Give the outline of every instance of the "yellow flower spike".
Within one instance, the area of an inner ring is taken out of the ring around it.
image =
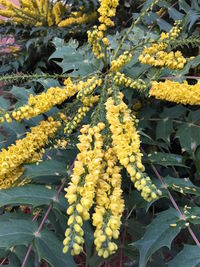
[[[111,66],[110,71],[113,72],[119,72],[120,69],[129,62],[130,62],[130,61],[132,58],[132,54],[127,51],[126,51],[115,60],[111,61]]]
[[[85,23],[92,20],[96,18],[98,12],[94,12],[87,14],[81,14],[79,11],[76,15],[74,11],[73,16],[62,20],[62,16],[66,8],[60,0],[55,4],[48,0],[20,0],[20,8],[16,5],[14,5],[8,1],[1,0],[0,3],[7,8],[4,10],[0,10],[0,14],[8,18],[12,18],[14,22],[37,26],[47,26],[57,25],[60,27],[65,27],[74,24],[80,24]]]
[[[171,29],[169,33],[161,33],[160,39],[159,39],[157,43],[153,42],[151,46],[144,49],[142,53],[139,57],[139,61],[143,64],[149,64],[155,67],[167,67],[170,69],[183,69],[185,64],[186,64],[186,59],[185,59],[180,51],[176,51],[176,52],[171,51],[170,53],[166,52],[166,48],[168,47],[168,43],[164,43],[163,40],[167,40],[176,39],[180,33],[181,30],[180,21],[176,21],[178,22],[175,22],[175,26]]]
[[[161,191],[156,188],[152,183],[149,177],[146,177],[146,174],[144,172],[144,167],[142,163],[142,155],[140,151],[140,140],[139,135],[135,127],[136,120],[134,116],[131,116],[130,111],[127,106],[123,101],[123,94],[119,92],[118,97],[118,101],[117,105],[112,97],[109,98],[106,103],[106,108],[107,112],[106,117],[109,123],[111,132],[112,132],[113,147],[115,150],[120,163],[125,167],[131,178],[134,183],[137,190],[141,191],[141,195],[145,200],[150,201],[157,198],[161,195]]]
[[[103,36],[103,32],[102,31],[98,31],[97,26],[94,26],[93,31],[89,31],[87,32],[88,36],[88,43],[92,46],[92,50],[94,55],[97,59],[100,59],[104,57],[104,54],[102,53],[101,40]]]
[[[128,87],[132,89],[137,89],[141,91],[146,89],[146,83],[141,79],[134,80],[130,78],[125,76],[126,75],[119,72],[118,71],[114,77],[114,81],[116,84],[117,85],[125,85],[123,86]]]
[[[154,96],[157,99],[165,100],[181,104],[188,105],[186,104],[193,105],[199,105],[200,103],[200,84],[199,82],[194,85],[189,85],[185,80],[184,83],[180,83],[173,81],[167,80],[164,82],[152,82],[152,87],[149,93],[150,96]]]
[[[5,117],[8,122],[12,119],[19,121],[20,121],[24,119],[29,119],[33,117],[37,116],[48,111],[53,107],[56,105],[60,104],[66,100],[68,98],[72,96],[77,92],[78,88],[79,87],[73,84],[72,84],[71,80],[67,79],[65,82],[65,88],[62,89],[58,87],[52,87],[47,90],[48,91],[41,94],[34,96],[31,94],[29,97],[28,102],[26,105],[19,108],[10,115],[6,113]]]
[[[100,6],[98,10],[99,14],[100,14],[99,18],[99,22],[101,23],[99,27],[97,28],[101,31],[106,31],[107,29],[107,27],[111,27],[115,25],[114,24],[112,20],[110,19],[116,15],[116,9],[119,3],[119,1],[117,0],[100,0]]]
[[[117,245],[113,242],[111,242],[111,238],[117,239],[119,236],[119,230],[121,223],[121,217],[124,210],[124,202],[122,198],[121,181],[121,177],[120,173],[121,169],[117,164],[117,157],[115,152],[113,148],[107,148],[104,155],[103,167],[101,171],[100,177],[97,184],[96,199],[96,204],[95,211],[93,214],[93,224],[96,228],[94,235],[95,238],[94,243],[99,256],[108,256],[114,253],[117,249]]]
[[[95,19],[97,15],[97,13],[95,12],[94,12],[87,14],[83,14],[79,17],[70,17],[61,21],[58,25],[60,27],[66,27],[70,25],[77,24],[81,24],[86,23]]]
[[[65,133],[70,134],[76,129],[78,125],[82,120],[85,117],[86,113],[91,109],[88,107],[84,107],[84,106],[80,108],[79,107],[77,115],[75,115],[73,119],[69,122],[67,124],[64,130]]]
[[[7,150],[3,148],[0,154],[0,189],[9,187],[13,185],[16,180],[14,173],[16,171],[18,172],[19,167],[24,163],[34,161],[40,159],[41,154],[35,153],[39,150],[47,143],[50,137],[53,137],[61,123],[50,119],[50,121],[42,121],[39,125],[35,127],[31,127],[31,132],[26,133],[26,138],[19,140],[17,140],[15,145],[9,146]],[[13,176],[9,175],[13,172]]]
[[[70,231],[66,231],[65,235],[68,241],[63,243],[65,247],[70,247],[71,253],[76,255],[81,252],[84,241],[82,237],[84,234],[82,227],[83,221],[90,219],[89,211],[93,203],[95,195],[96,188],[102,166],[102,161],[104,153],[102,149],[103,143],[102,137],[100,133],[104,126],[101,122],[92,128],[88,125],[83,126],[81,130],[82,134],[79,138],[80,143],[76,145],[80,151],[75,162],[70,184],[66,190],[67,192],[66,197],[70,205],[67,211],[70,216],[68,222],[69,227]],[[91,145],[94,140],[94,146]],[[71,233],[76,233],[72,236]]]
[[[161,46],[160,47],[160,43],[158,44],[153,44],[151,47],[145,48],[141,55],[138,57],[139,61],[143,64],[149,64],[155,67],[167,67],[170,69],[183,69],[183,68],[186,63],[186,59],[185,59],[180,51],[173,52],[173,51],[169,53],[165,52]],[[164,49],[168,46],[165,43],[166,47]]]
[[[55,20],[56,24],[60,24],[59,23],[62,19],[62,15],[64,10],[63,5],[61,1],[57,1],[59,2],[55,3],[54,7],[53,5],[52,13],[55,18]]]
[[[78,91],[77,98],[80,99],[81,99],[88,95],[90,95],[96,88],[102,84],[102,79],[99,79],[95,77],[93,77],[89,79],[85,82],[81,82],[77,85],[78,89],[79,93]]]

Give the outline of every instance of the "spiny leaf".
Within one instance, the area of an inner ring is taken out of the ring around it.
[[[11,246],[22,245],[27,245],[33,240],[35,232],[37,231],[37,223],[30,220],[15,219],[12,219],[8,220],[4,220],[0,221],[0,248],[10,248]]]
[[[152,163],[158,164],[164,166],[164,167],[171,166],[180,166],[185,167],[184,163],[183,165],[182,162],[182,156],[177,154],[173,154],[160,152],[155,152],[148,155],[148,157],[147,162],[148,160]]]
[[[149,226],[148,226],[143,238],[131,244],[132,245],[138,248],[140,252],[140,258],[139,267],[145,267],[151,255],[155,252],[160,248],[164,246],[166,246],[170,248],[172,240],[173,240],[176,235],[180,232],[181,228],[180,226],[173,228],[169,225],[175,223],[180,219],[176,210],[170,208],[169,210],[159,213]]]
[[[70,253],[64,254],[63,255],[62,250],[63,246],[62,243],[56,236],[53,232],[44,229],[44,230],[41,231],[39,236],[34,240],[35,247],[37,251],[40,260],[44,259],[53,267],[76,267],[76,265]]]
[[[192,194],[200,196],[200,188],[194,185],[189,179],[190,178],[179,178],[179,179],[168,176],[164,178],[163,178],[165,182],[168,186],[168,188],[170,188],[174,190],[175,191],[182,193]]]
[[[53,59],[57,58],[58,59],[62,59],[62,62],[55,61],[62,69],[63,73],[69,71],[76,74],[81,75],[86,75],[94,71],[94,67],[92,67],[91,60],[92,60],[91,55],[86,52],[85,47],[78,48],[78,43],[72,40],[65,44],[62,40],[58,38],[54,38],[53,44],[56,46],[56,51],[51,55],[49,59]]]
[[[195,267],[199,266],[200,262],[200,250],[197,246],[191,245],[185,245],[184,248],[173,260],[169,262],[168,267]]]
[[[55,200],[56,194],[56,190],[52,189],[48,189],[44,186],[36,185],[26,185],[20,187],[12,188],[4,190],[0,190],[0,206],[13,205],[17,205],[26,204],[31,205],[35,207],[43,205],[48,205],[54,202],[55,206],[56,207],[63,210],[64,212],[66,209],[66,202],[62,194],[59,196],[58,200],[59,201]]]
[[[66,171],[67,173],[66,164],[63,162],[52,159],[51,160],[47,160],[42,162],[38,164],[29,164],[25,165],[25,170],[23,176],[24,177],[35,181],[48,183],[50,184],[53,182],[60,181],[61,178],[66,177]]]

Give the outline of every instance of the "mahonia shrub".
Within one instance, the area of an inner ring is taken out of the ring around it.
[[[148,266],[196,266],[200,265],[199,206],[199,161],[199,119],[200,87],[198,72],[200,57],[197,53],[200,40],[195,31],[191,34],[184,23],[183,3],[162,4],[159,0],[145,1],[139,14],[134,17],[130,26],[117,33],[115,23],[120,7],[118,0],[100,0],[96,10],[87,14],[81,11],[72,13],[66,18],[71,5],[61,1],[34,0],[28,1],[20,0],[20,7],[4,0],[0,1],[4,7],[0,13],[17,24],[26,24],[30,27],[39,26],[64,28],[74,24],[84,24],[87,31],[87,42],[71,39],[67,41],[57,37],[53,39],[54,51],[49,58],[57,72],[50,75],[46,73],[14,73],[6,77],[0,77],[1,82],[17,83],[12,87],[7,85],[0,98],[0,201],[1,205],[0,226],[0,263],[12,266],[90,266],[123,266],[127,265],[143,267]],[[158,32],[158,20],[150,21],[156,13],[164,28]],[[167,11],[174,21],[172,25],[161,17],[167,17]],[[87,21],[98,19],[96,25],[87,28]],[[35,81],[41,85],[39,90],[35,90]],[[78,5],[80,1],[71,1],[74,6]],[[188,46],[193,53],[186,52]],[[124,7],[129,7],[128,1]]]

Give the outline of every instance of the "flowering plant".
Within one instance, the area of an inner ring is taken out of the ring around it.
[[[197,176],[199,172],[198,149],[200,142],[198,136],[198,107],[200,100],[200,84],[197,76],[189,75],[189,71],[196,71],[200,61],[199,55],[186,53],[181,47],[198,47],[200,41],[195,32],[191,35],[184,27],[184,20],[175,20],[174,24],[168,31],[153,32],[145,26],[145,20],[156,11],[161,17],[160,0],[147,1],[137,17],[133,19],[130,27],[117,35],[111,34],[120,4],[118,0],[100,0],[98,10],[98,24],[87,29],[87,42],[80,46],[73,38],[66,43],[59,37],[53,39],[54,51],[49,58],[54,65],[57,73],[12,74],[1,78],[2,81],[24,81],[33,88],[14,87],[6,92],[11,98],[4,98],[0,114],[2,148],[0,154],[0,201],[4,213],[0,219],[0,247],[2,251],[2,261],[12,263],[12,257],[19,257],[19,266],[34,266],[34,257],[37,262],[44,260],[51,266],[74,266],[84,257],[85,265],[96,266],[94,262],[112,262],[113,257],[117,259],[117,266],[134,259],[136,266],[154,266],[159,263],[161,267],[172,257],[169,266],[182,265],[182,256],[190,252],[192,258],[199,254],[200,244],[194,226],[199,224],[199,210],[198,205],[199,189]],[[65,27],[74,23],[78,24],[87,23],[88,16],[78,12],[72,17],[64,19],[65,5],[60,1],[53,3],[52,1],[20,1],[21,10],[7,1],[0,1],[7,8],[1,11],[2,15],[13,18],[13,23]],[[186,245],[179,254],[180,244],[173,250],[164,250],[164,246],[176,245],[176,237],[187,235]],[[43,85],[43,89],[34,90],[32,79]],[[164,100],[175,104],[164,104],[159,100]],[[152,219],[146,231],[142,229]],[[200,257],[196,256],[196,263],[200,264]],[[155,258],[155,252],[160,253],[159,257]]]

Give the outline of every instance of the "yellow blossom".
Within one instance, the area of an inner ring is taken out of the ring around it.
[[[118,160],[114,148],[109,147],[105,152],[103,164],[100,177],[97,184],[96,201],[95,213],[93,215],[93,224],[96,228],[94,235],[95,239],[94,242],[99,256],[103,256],[105,258],[112,254],[117,250],[117,245],[111,239],[117,239],[119,235],[119,231],[121,223],[121,217],[124,210],[124,202],[122,198],[121,181],[121,176],[120,172],[122,168],[116,165]]]
[[[195,85],[189,85],[185,80],[184,83],[174,82],[176,81],[165,80],[167,81],[161,82],[152,82],[152,87],[149,93],[150,96],[153,96],[158,99],[165,100],[177,103],[187,105],[187,104],[192,105],[199,105],[200,103],[200,84],[199,80]]]
[[[109,123],[112,134],[113,146],[116,152],[118,158],[121,165],[125,167],[131,178],[137,190],[141,191],[141,195],[145,200],[150,201],[157,198],[161,193],[151,181],[149,177],[144,173],[145,168],[142,163],[142,154],[140,151],[140,140],[139,135],[136,129],[134,124],[137,122],[135,117],[130,115],[130,111],[127,106],[123,101],[123,94],[119,93],[115,101],[112,97],[107,100],[106,104],[106,108],[107,112],[106,117]]]
[[[99,27],[99,30],[104,31],[108,28],[106,27],[110,27],[114,26],[114,22],[110,19],[116,15],[116,9],[119,3],[119,1],[117,0],[100,0],[100,6],[98,10],[99,14],[100,14],[99,18],[99,22],[101,23]]]
[[[137,89],[141,91],[144,91],[142,90],[146,89],[146,83],[141,79],[134,80],[130,78],[125,76],[126,75],[119,72],[118,71],[114,77],[114,82],[118,85],[124,85],[125,87],[129,87],[133,89]]]
[[[48,111],[53,107],[56,105],[60,104],[66,100],[68,98],[74,95],[79,89],[83,88],[78,85],[80,84],[74,85],[72,82],[70,78],[69,78],[65,80],[65,86],[63,89],[58,87],[52,87],[47,90],[48,91],[41,94],[34,96],[31,93],[28,100],[28,104],[24,105],[10,113],[12,114],[6,113],[4,116],[6,120],[8,123],[12,122],[12,119],[19,121],[24,120],[22,119],[27,119],[27,120],[31,118],[39,115]],[[3,122],[2,119],[0,122]]]
[[[20,166],[25,163],[33,161],[38,159],[39,154],[35,153],[47,144],[49,138],[53,137],[55,133],[60,125],[60,122],[54,121],[53,118],[49,117],[49,120],[40,122],[38,126],[31,128],[31,132],[26,132],[26,137],[20,140],[17,140],[15,145],[9,146],[7,150],[3,148],[0,153],[0,188],[5,188],[13,184],[16,179],[12,177],[11,173],[18,172]]]
[[[67,212],[70,216],[68,222],[69,227],[66,233],[66,237],[63,242],[64,246],[63,252],[67,251],[70,247],[71,253],[76,255],[80,253],[82,250],[83,243],[84,241],[82,237],[84,234],[82,227],[83,220],[88,220],[90,216],[89,211],[93,204],[97,184],[100,174],[102,162],[103,157],[104,153],[102,149],[103,143],[101,132],[105,126],[104,124],[100,123],[92,128],[88,125],[83,126],[81,130],[81,134],[79,138],[80,143],[77,144],[78,149],[80,151],[75,162],[70,184],[66,190],[67,191],[66,196],[70,205]]]
[[[82,14],[78,17],[70,17],[63,20],[57,25],[60,27],[66,27],[70,25],[77,24],[81,24],[86,23],[90,21],[95,19],[97,15],[96,11],[88,14]]]
[[[110,71],[115,72],[117,72],[126,64],[132,59],[132,54],[127,51],[126,51],[115,60],[111,61],[111,66]]]

